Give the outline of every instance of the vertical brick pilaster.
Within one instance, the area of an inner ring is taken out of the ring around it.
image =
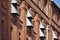
[[[47,33],[48,37],[48,40],[52,40],[52,28],[49,24],[48,26],[48,35]]]
[[[48,40],[52,40],[52,25],[51,27],[52,22],[51,17],[52,19],[52,12],[51,1],[48,1],[48,17],[51,19],[47,21],[49,21],[48,30]]]
[[[49,1],[48,4],[48,16],[51,20],[52,16],[52,8],[51,1]]]
[[[36,40],[39,40],[39,18],[37,13],[34,18],[34,31],[36,34]]]
[[[16,27],[13,23],[12,25],[13,29],[12,28],[11,40],[18,40],[18,30],[17,25]]]
[[[10,0],[7,0],[3,1],[5,0],[0,0],[0,2],[1,6],[0,4],[1,8],[0,6],[1,10],[0,9],[1,13],[0,15],[2,16],[1,19],[3,20],[0,20],[1,24],[1,27],[0,25],[1,29],[1,40],[10,40],[11,39],[10,36],[10,19],[9,21],[10,17],[10,8],[9,10],[10,6]],[[7,5],[7,6],[6,7],[6,5]],[[3,21],[3,22],[2,23],[2,21]]]
[[[28,37],[28,40],[32,40],[32,38],[30,37]]]
[[[21,8],[20,18],[23,23],[22,25],[21,36],[21,40],[26,40],[26,8],[25,1],[22,1],[21,6],[20,10]]]

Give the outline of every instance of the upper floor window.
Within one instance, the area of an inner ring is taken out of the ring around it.
[[[44,1],[44,6],[46,6],[47,2],[47,0]]]
[[[52,36],[53,40],[58,40],[58,38],[55,32],[52,30]]]
[[[33,27],[32,20],[33,17],[32,16],[30,12],[29,11],[28,9],[27,11],[27,15],[26,20],[28,28],[29,27]]]
[[[47,3],[44,9],[44,11],[48,17],[48,5]]]
[[[19,5],[17,1],[18,0],[11,0],[11,13],[14,15],[19,15],[18,9],[17,6]]]

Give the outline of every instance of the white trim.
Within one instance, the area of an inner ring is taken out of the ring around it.
[[[17,3],[18,4],[17,0],[11,0],[11,3]]]
[[[40,30],[38,31],[40,32],[39,35],[41,37],[45,37],[44,33]]]
[[[39,28],[41,29],[45,29],[44,25],[43,25],[41,21],[40,24]]]
[[[31,22],[30,22],[28,18],[26,18],[26,20],[27,24],[25,25],[29,26],[33,26]]]
[[[11,13],[18,13],[17,9],[11,4]]]
[[[53,39],[58,38],[54,31],[52,29],[52,35]]]
[[[27,10],[27,17],[32,17],[31,12],[30,14],[29,10]]]

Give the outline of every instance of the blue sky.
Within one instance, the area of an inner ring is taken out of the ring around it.
[[[55,4],[56,3],[59,8],[60,8],[60,0],[54,0]]]

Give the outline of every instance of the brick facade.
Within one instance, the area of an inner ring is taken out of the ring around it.
[[[48,0],[44,1],[46,0],[18,0],[13,2],[12,0],[0,0],[0,40],[60,40],[60,8],[58,8],[58,6],[53,2],[55,1]],[[12,13],[11,11],[12,8]]]

